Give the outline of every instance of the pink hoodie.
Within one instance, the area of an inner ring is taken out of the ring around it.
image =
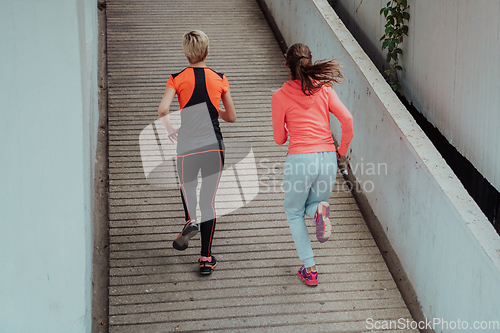
[[[308,96],[302,92],[299,79],[285,82],[282,88],[275,92],[272,97],[272,109],[273,137],[277,144],[284,144],[290,135],[288,154],[294,154],[335,151],[330,125],[329,111],[335,115],[341,123],[342,132],[341,141],[338,151],[341,156],[346,155],[350,143],[353,136],[352,115],[339,99],[335,91],[329,86],[324,86],[315,94]]]

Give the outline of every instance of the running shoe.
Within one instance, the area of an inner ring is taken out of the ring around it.
[[[215,257],[211,256],[211,261],[204,261],[198,260],[200,264],[200,274],[203,275],[210,275],[217,265],[217,261]]]
[[[178,250],[182,251],[188,248],[188,241],[198,233],[199,229],[198,225],[195,220],[191,220],[187,222],[182,231],[173,242],[173,247]]]
[[[310,272],[308,273],[304,265],[299,269],[298,273],[299,277],[309,286],[317,286],[319,282],[318,281],[317,276],[318,278],[318,272]]]
[[[320,243],[326,242],[329,238],[331,234],[331,229],[332,229],[329,217],[330,215],[330,207],[328,203],[323,201],[318,204],[317,209],[315,213],[314,218],[316,225],[316,237]]]

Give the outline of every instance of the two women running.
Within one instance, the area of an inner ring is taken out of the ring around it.
[[[272,116],[274,141],[280,145],[289,140],[288,153],[283,174],[285,193],[284,208],[298,255],[304,264],[297,272],[307,285],[318,285],[318,274],[304,216],[314,217],[316,224],[316,236],[320,242],[326,241],[331,233],[329,198],[332,192],[337,172],[337,161],[345,158],[352,135],[352,116],[339,99],[332,87],[333,83],[340,83],[344,80],[337,63],[333,61],[318,61],[313,63],[310,49],[305,44],[293,44],[286,54],[286,66],[290,72],[290,79],[272,96]],[[208,54],[208,38],[202,31],[192,31],[184,35],[182,46],[190,65],[181,72],[170,76],[158,112],[170,139],[177,142],[177,168],[186,223],[172,246],[178,250],[187,249],[189,240],[201,230],[200,274],[210,275],[218,262],[210,252],[216,223],[215,198],[224,163],[224,145],[218,117],[230,123],[236,121],[236,114],[229,90],[229,84],[225,75],[214,71],[206,66],[205,61]],[[330,125],[330,113],[337,117],[342,125],[342,138],[338,150],[334,147]],[[169,108],[176,94],[181,110],[181,128],[173,128],[169,118]],[[196,207],[198,202],[196,194],[197,178],[200,171],[202,178],[199,203],[201,214],[201,225],[197,224]],[[219,108],[221,99],[226,110]]]

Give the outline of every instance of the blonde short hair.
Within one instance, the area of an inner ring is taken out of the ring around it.
[[[183,50],[190,63],[197,63],[204,60],[208,54],[208,50],[209,40],[207,35],[203,32],[199,30],[195,30],[189,32],[184,35],[182,43]]]

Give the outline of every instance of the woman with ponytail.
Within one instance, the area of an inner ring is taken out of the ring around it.
[[[290,79],[272,96],[272,110],[273,136],[276,143],[282,146],[289,138],[288,153],[283,172],[284,189],[285,191],[284,208],[295,245],[300,259],[304,264],[299,270],[298,275],[310,286],[318,285],[318,275],[308,231],[304,219],[306,215],[314,218],[316,225],[316,237],[321,244],[329,239],[331,232],[329,198],[332,192],[337,172],[337,160],[343,160],[353,135],[351,114],[340,100],[331,86],[335,83],[342,83],[344,79],[339,69],[339,64],[333,60],[312,62],[311,52],[306,45],[298,43],[291,46],[286,53],[286,66],[290,72]],[[334,145],[330,125],[330,112],[340,121],[342,130],[341,141],[337,151]]]

